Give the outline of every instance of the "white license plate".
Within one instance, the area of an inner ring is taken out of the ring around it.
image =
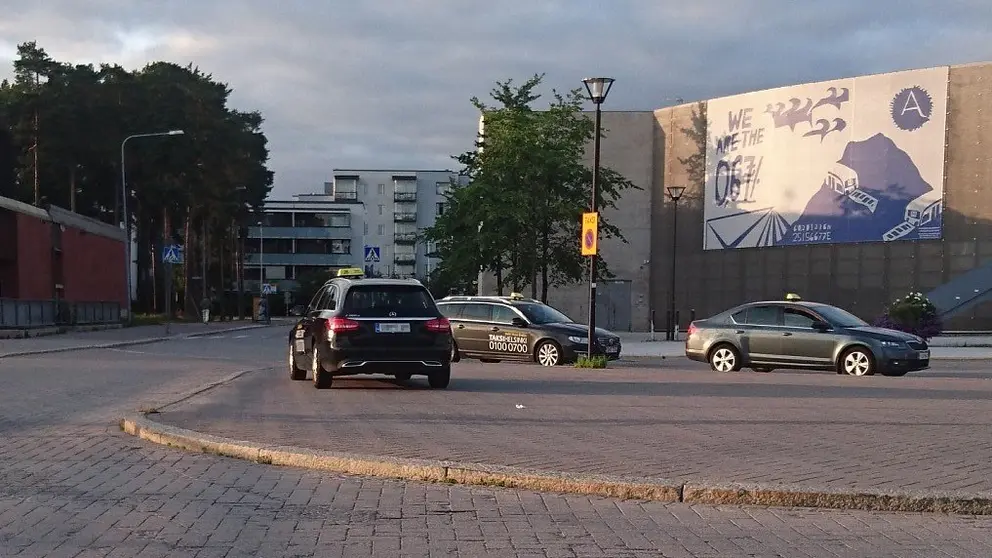
[[[918,352],[918,359],[922,360],[926,360],[930,358],[930,351],[928,350],[926,351],[922,351]]]
[[[619,349],[618,347],[607,347],[605,352],[608,354],[614,354],[618,353]]]
[[[409,323],[376,323],[375,330],[378,333],[409,333],[411,330]]]
[[[303,339],[299,339],[295,341],[295,349],[297,353],[301,353],[305,352],[305,342]]]
[[[304,337],[305,331],[302,329],[297,329],[295,332],[295,338],[300,339]]]

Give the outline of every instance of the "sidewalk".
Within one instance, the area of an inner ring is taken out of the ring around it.
[[[70,332],[65,334],[15,339],[0,339],[0,358],[95,348],[107,348],[141,344],[186,337],[195,337],[230,331],[250,330],[269,326],[253,323],[248,321],[193,323],[185,322],[171,323],[167,334],[165,325],[152,325],[84,332]],[[271,326],[283,325],[282,321],[273,318]]]
[[[944,336],[932,339],[930,343],[932,359],[992,359],[992,336]],[[654,334],[658,340],[654,341],[650,340],[651,333],[619,333],[623,344],[621,358],[628,357],[646,358],[645,357],[665,358],[684,357],[684,341],[664,341],[664,332]]]

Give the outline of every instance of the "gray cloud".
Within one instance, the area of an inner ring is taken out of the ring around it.
[[[264,112],[276,178],[275,197],[319,189],[334,167],[455,167],[449,156],[471,148],[478,119],[468,98],[486,97],[497,79],[523,80],[535,73],[547,73],[546,86],[564,90],[579,86],[585,75],[606,74],[618,78],[606,109],[647,110],[670,104],[675,97],[691,100],[807,81],[926,66],[992,59],[992,14],[986,0],[835,0],[831,2],[685,0],[560,0],[469,3],[447,0],[341,2],[242,0],[154,3],[119,0],[43,0],[6,7],[0,22],[0,78],[11,74],[10,58],[15,44],[34,39],[60,61],[117,62],[132,68],[160,59],[185,64],[191,62],[233,87],[232,105]]]

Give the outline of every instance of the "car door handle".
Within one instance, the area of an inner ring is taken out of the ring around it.
[[[743,330],[738,330],[737,329],[736,334],[743,334],[746,332]]]
[[[491,328],[490,331],[495,332],[499,331],[499,327],[495,327],[495,326]]]
[[[783,335],[786,336],[791,336],[794,335],[790,332],[784,332]]]
[[[457,327],[459,329],[464,329],[465,327],[465,325],[463,324],[458,324]]]

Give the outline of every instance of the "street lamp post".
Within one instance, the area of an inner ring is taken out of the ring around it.
[[[122,215],[124,220],[125,240],[126,299],[127,321],[128,324],[132,323],[131,276],[131,233],[127,202],[129,197],[126,180],[125,157],[125,146],[130,139],[164,136],[171,136],[184,135],[184,130],[171,130],[166,132],[147,133],[130,135],[123,140],[121,144],[121,165]]]
[[[600,77],[582,79],[590,99],[595,105],[594,158],[592,180],[591,205],[591,213],[598,213],[598,192],[600,168],[601,111],[601,105],[605,100],[614,82],[613,78]],[[591,254],[589,258],[589,300],[587,352],[587,357],[592,358],[596,337],[595,333],[596,323],[597,254]],[[598,244],[598,229],[595,236]]]
[[[676,340],[677,323],[675,305],[676,272],[677,232],[677,217],[678,203],[685,190],[684,186],[670,186],[666,188],[673,205],[672,238],[672,261],[669,309],[669,315],[666,336],[666,340]]]

